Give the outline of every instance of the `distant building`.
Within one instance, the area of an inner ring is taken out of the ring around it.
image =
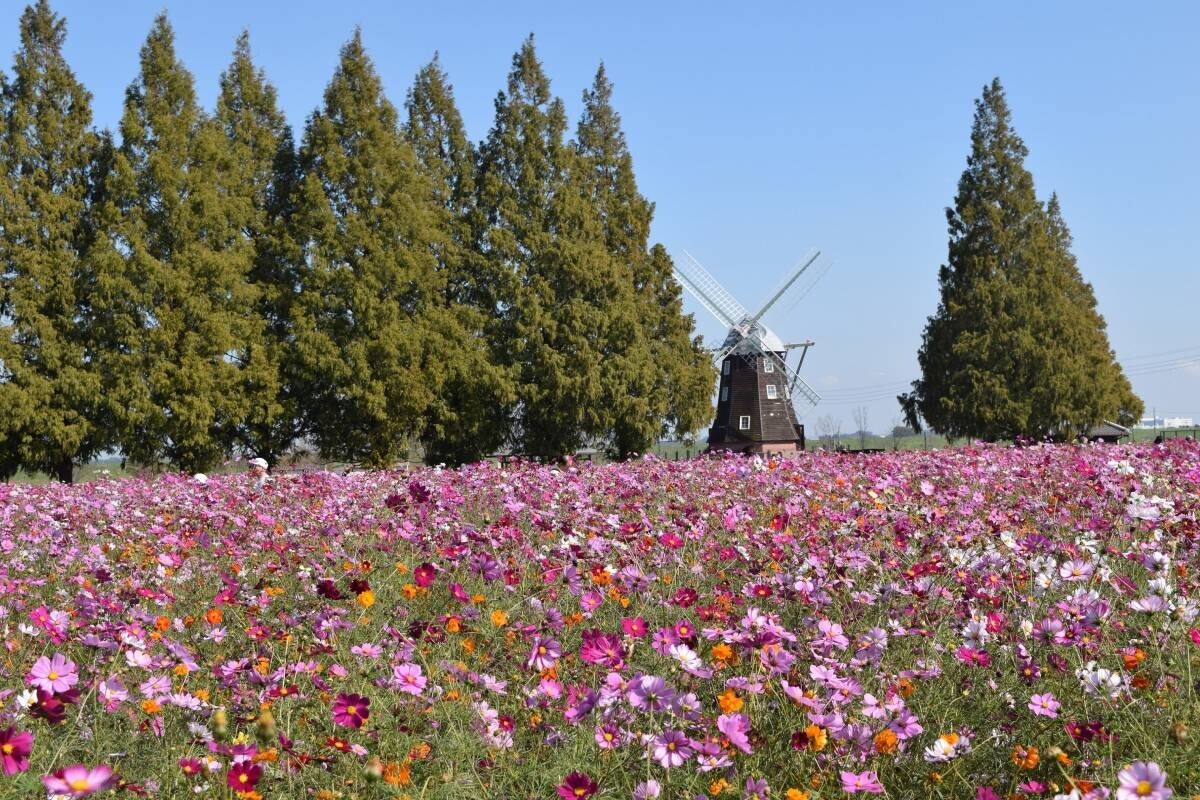
[[[1122,438],[1126,438],[1130,435],[1130,431],[1126,428],[1116,423],[1105,420],[1102,424],[1095,426],[1089,430],[1086,436],[1087,439],[1094,442],[1101,441],[1112,444],[1118,444]]]
[[[1189,417],[1143,417],[1135,427],[1144,429],[1159,428],[1176,428],[1195,427],[1196,425],[1193,418]]]

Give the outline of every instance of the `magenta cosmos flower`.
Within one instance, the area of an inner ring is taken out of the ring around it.
[[[623,665],[624,649],[620,637],[615,634],[602,633],[596,629],[582,632],[582,644],[579,655],[583,662],[593,664],[603,664],[614,669],[620,669]]]
[[[42,777],[42,782],[49,793],[75,798],[84,796],[107,788],[112,782],[112,769],[104,764],[91,768],[77,764],[60,769],[51,774]]]
[[[332,709],[333,719],[336,724],[357,729],[362,727],[368,718],[370,701],[368,698],[354,694],[340,693],[335,700]]]
[[[0,731],[0,764],[3,768],[4,774],[11,775],[22,772],[28,769],[28,757],[31,752],[33,739],[32,734],[25,732],[18,733],[15,728],[10,727]]]
[[[414,579],[417,586],[424,588],[433,584],[437,574],[437,569],[432,563],[423,563],[414,570]]]
[[[840,773],[843,791],[851,794],[861,792],[876,794],[881,794],[884,790],[875,771],[868,770],[856,774],[845,770]]]
[[[640,617],[634,618],[626,618],[622,619],[622,628],[625,634],[632,637],[639,638],[645,636],[648,630],[648,626],[644,619]]]
[[[598,786],[586,773],[574,772],[567,775],[557,789],[557,794],[565,800],[579,800],[590,797],[598,790]]]
[[[29,684],[50,693],[63,693],[78,682],[77,666],[69,659],[61,654],[56,653],[52,659],[42,656],[36,661],[27,678]]]
[[[1166,772],[1155,762],[1137,762],[1122,770],[1118,775],[1119,785],[1117,792],[1117,800],[1165,800],[1173,796],[1173,791],[1166,786]]]

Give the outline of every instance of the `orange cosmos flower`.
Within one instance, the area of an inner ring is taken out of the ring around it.
[[[1038,766],[1040,759],[1038,748],[1034,746],[1026,747],[1018,745],[1013,749],[1011,756],[1012,761],[1019,769],[1033,770]]]
[[[744,702],[732,688],[725,690],[718,698],[719,705],[722,711],[726,713],[733,713],[738,711],[744,706]]]
[[[891,729],[884,729],[874,737],[874,745],[877,752],[881,754],[890,754],[896,751],[898,744],[898,737]]]

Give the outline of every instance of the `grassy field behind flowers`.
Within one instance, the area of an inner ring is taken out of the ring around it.
[[[519,463],[397,473],[283,475],[260,487],[250,476],[101,480],[78,486],[0,486],[0,798],[107,796],[245,798],[834,798],[867,793],[897,798],[1164,798],[1200,796],[1200,638],[1196,576],[1200,571],[1200,446],[1180,440],[1163,446],[979,448],[852,457],[815,453],[778,461],[719,458],[558,468]]]

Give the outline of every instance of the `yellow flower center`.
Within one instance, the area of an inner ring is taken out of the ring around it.
[[[584,797],[587,791],[582,787],[576,787],[573,792],[576,797]]]
[[[13,745],[9,743],[6,743],[0,746],[0,751],[2,751],[5,755],[9,755],[13,753],[15,749]]]
[[[346,713],[350,715],[355,715],[357,710],[356,706],[347,706]]]
[[[1136,789],[1136,794],[1141,797],[1150,795],[1152,792],[1152,787],[1149,781],[1143,780],[1138,782]]]
[[[47,676],[49,680],[53,681],[58,679],[59,675],[56,671],[50,671]]]
[[[90,789],[90,784],[86,778],[77,778],[68,782],[68,785],[73,791],[80,792]]]
[[[248,775],[245,773],[243,773],[238,776],[238,781],[243,784],[248,783]]]

